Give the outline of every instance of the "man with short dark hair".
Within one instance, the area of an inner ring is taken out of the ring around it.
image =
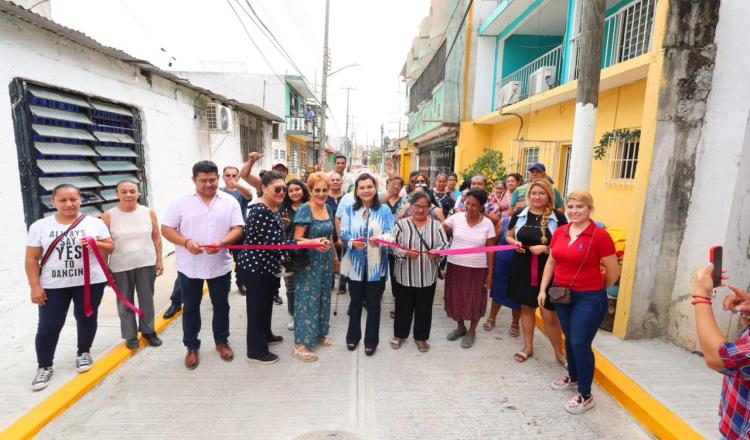
[[[203,294],[203,284],[207,283],[213,307],[213,333],[216,349],[224,361],[233,360],[233,352],[228,343],[229,331],[229,308],[228,296],[231,280],[232,257],[225,248],[204,248],[205,245],[221,246],[235,243],[240,239],[244,225],[239,204],[231,195],[218,190],[219,178],[217,165],[209,161],[199,161],[193,167],[194,190],[180,196],[169,205],[162,220],[161,232],[166,239],[175,245],[176,265],[184,309],[183,316],[183,342],[187,349],[184,365],[191,370],[199,365],[200,338],[198,338],[201,326],[200,305]]]
[[[558,190],[554,186],[552,179],[547,176],[545,164],[540,163],[533,163],[528,169],[529,175],[530,177],[528,182],[515,190],[511,201],[511,205],[515,209],[519,209],[525,207],[526,194],[531,184],[535,181],[546,179],[553,188],[555,198],[554,205],[556,210],[564,213],[564,202]]]
[[[334,170],[329,175],[335,172],[342,176],[342,191],[345,193],[352,191],[354,182],[350,174],[346,172],[347,162],[347,158],[341,154],[337,154],[334,158]]]

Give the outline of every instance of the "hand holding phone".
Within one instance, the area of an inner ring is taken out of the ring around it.
[[[720,286],[722,281],[722,270],[723,248],[722,246],[715,246],[710,249],[710,261],[713,266],[712,275],[713,287],[716,288]]]

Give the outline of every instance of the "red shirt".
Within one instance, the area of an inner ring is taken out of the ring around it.
[[[597,291],[605,289],[605,282],[601,272],[600,260],[616,253],[613,241],[608,233],[595,225],[593,221],[570,245],[570,224],[557,228],[551,240],[550,245],[551,254],[554,258],[556,263],[554,271],[554,285],[562,287],[568,287],[574,291]],[[581,266],[583,259],[590,244],[591,246],[586,262]],[[575,275],[580,266],[580,274]]]

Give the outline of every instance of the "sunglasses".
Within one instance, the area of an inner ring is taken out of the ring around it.
[[[277,186],[273,187],[273,190],[275,194],[279,194],[287,191],[287,186],[283,185],[281,186]]]
[[[225,174],[224,176],[228,178],[235,178],[239,176],[236,174]]]
[[[314,188],[312,191],[317,194],[320,193],[328,193],[329,191],[329,189],[327,188]]]

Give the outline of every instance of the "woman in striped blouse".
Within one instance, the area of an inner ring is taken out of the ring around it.
[[[409,334],[413,317],[414,323],[414,338],[420,352],[427,352],[430,346],[428,342],[431,324],[433,302],[436,285],[439,255],[432,253],[421,253],[413,251],[405,251],[395,248],[390,248],[396,257],[395,267],[393,272],[396,302],[395,307],[394,336],[390,341],[392,348],[398,349]],[[411,198],[412,216],[399,220],[394,229],[394,240],[398,245],[411,250],[427,251],[445,249],[449,245],[447,236],[440,222],[429,217],[430,197],[424,192],[415,192]]]

